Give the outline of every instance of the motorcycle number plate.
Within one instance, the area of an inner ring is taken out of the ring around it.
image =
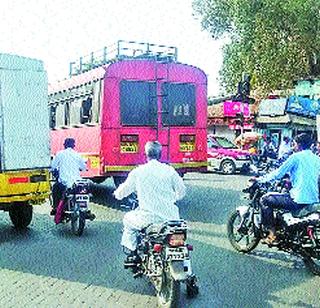
[[[186,247],[180,247],[174,248],[168,247],[166,248],[166,252],[167,260],[170,261],[177,261],[186,259],[188,256],[188,251]]]
[[[89,196],[87,195],[76,195],[76,199],[75,197],[76,202],[80,207],[81,208],[87,208],[88,206],[89,200]]]

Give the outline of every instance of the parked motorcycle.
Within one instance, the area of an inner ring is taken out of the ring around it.
[[[300,256],[309,270],[316,275],[320,275],[320,205],[311,205],[304,208],[297,213],[286,212],[282,210],[274,209],[277,242],[268,245],[279,249],[279,250],[291,253]],[[265,183],[263,184],[253,181],[248,188],[244,189],[243,192],[248,194],[249,204],[245,206],[240,206],[231,214],[227,224],[228,236],[230,242],[234,249],[240,252],[247,253],[255,249],[261,239],[265,238],[267,235],[261,222],[261,207],[260,200],[263,195],[269,191],[276,191],[283,192],[289,189],[287,180],[273,183]]]
[[[95,219],[95,215],[91,213],[89,207],[90,195],[90,181],[83,179],[75,182],[72,188],[66,190],[65,194],[58,204],[54,220],[56,224],[63,223],[68,223],[70,220],[71,224],[72,232],[76,235],[81,236],[84,230],[86,221],[88,219],[93,220]]]
[[[137,249],[138,257],[140,261],[131,265],[125,265],[125,268],[131,268],[135,278],[145,276],[149,278],[155,288],[157,293],[158,301],[160,307],[178,307],[180,298],[180,284],[185,283],[188,297],[193,297],[197,295],[199,290],[197,284],[196,276],[193,274],[191,266],[190,253],[193,249],[192,245],[186,244],[187,232],[187,226],[185,220],[169,221],[162,224],[153,224],[139,232],[138,240],[139,244]]]

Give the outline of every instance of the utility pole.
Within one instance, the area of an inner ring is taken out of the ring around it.
[[[241,139],[243,138],[244,128],[244,119],[245,103],[249,104],[250,88],[250,75],[243,73],[242,79],[243,80],[238,83],[238,95],[237,95],[240,100],[240,125]]]

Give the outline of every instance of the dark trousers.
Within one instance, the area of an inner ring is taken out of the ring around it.
[[[275,209],[273,208],[286,210],[292,212],[290,211],[295,211],[299,210],[303,207],[302,206],[294,202],[290,195],[287,193],[281,193],[271,192],[266,194],[261,198],[262,212],[262,225],[267,229],[273,228],[275,224],[274,220],[273,209]]]
[[[54,209],[56,209],[58,205],[60,200],[63,198],[66,191],[66,186],[58,182],[55,182],[52,187],[52,198],[53,204],[52,204]]]

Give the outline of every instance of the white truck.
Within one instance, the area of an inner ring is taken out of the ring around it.
[[[0,54],[0,210],[8,211],[12,222],[16,228],[26,228],[32,220],[32,205],[43,202],[50,195],[50,188],[48,168],[50,164],[49,123],[49,116],[47,108],[47,75],[42,61],[9,54]]]

